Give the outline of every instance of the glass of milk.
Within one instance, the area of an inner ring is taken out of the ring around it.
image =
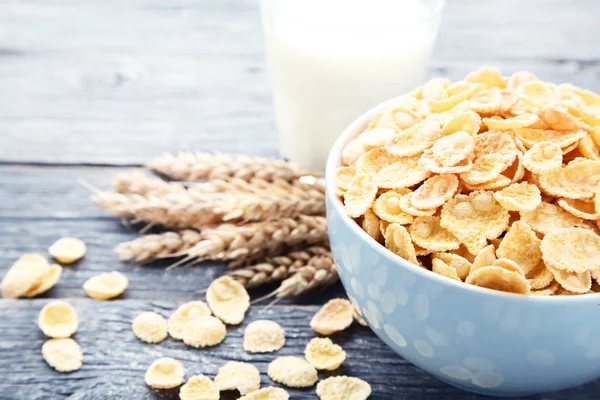
[[[444,0],[261,0],[262,17],[266,41],[267,62],[273,86],[277,127],[283,156],[309,170],[322,171],[329,151],[335,139],[349,123],[378,103],[412,90],[423,83],[428,63],[439,25]]]

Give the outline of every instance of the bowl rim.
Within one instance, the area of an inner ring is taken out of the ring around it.
[[[334,142],[327,159],[325,176],[326,186],[326,195],[335,212],[342,215],[341,222],[383,257],[402,268],[406,269],[428,280],[436,282],[442,285],[493,298],[502,298],[508,300],[540,304],[563,302],[571,304],[576,303],[597,303],[600,293],[576,295],[550,296],[541,296],[527,295],[498,291],[469,284],[444,277],[410,263],[389,250],[376,241],[370,236],[352,219],[346,214],[341,200],[335,194],[335,172],[341,165],[341,154],[346,143],[364,129],[375,114],[383,109],[396,103],[410,94],[404,94],[380,103],[363,114],[347,126]]]

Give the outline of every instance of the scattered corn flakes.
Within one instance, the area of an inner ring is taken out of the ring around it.
[[[255,353],[273,352],[282,348],[285,343],[285,333],[282,327],[276,322],[268,320],[257,320],[250,323],[246,328],[244,332],[243,346],[245,351]]]
[[[358,378],[345,376],[335,376],[324,379],[318,383],[316,391],[321,400],[365,400],[371,395],[371,388],[368,383]]]
[[[194,347],[203,347],[214,346],[220,343],[225,339],[226,333],[226,328],[223,322],[218,318],[211,316],[199,316],[188,322],[183,332],[182,337],[185,344]]]
[[[178,307],[176,311],[171,316],[168,321],[168,332],[171,337],[182,340],[184,332],[188,323],[197,317],[202,316],[208,316],[212,314],[209,308],[204,302],[198,300],[194,301],[188,302]]]
[[[81,348],[73,339],[67,338],[54,338],[46,341],[42,347],[42,355],[47,364],[59,372],[72,372],[80,369],[83,364],[83,354]]]
[[[195,375],[190,377],[186,383],[180,388],[179,396],[180,400],[219,400],[220,396],[219,390],[210,378],[204,375]]]
[[[284,389],[276,387],[267,387],[248,394],[239,398],[238,400],[289,400],[289,395]]]
[[[291,387],[309,387],[315,384],[318,378],[317,371],[312,365],[302,358],[290,356],[281,356],[272,361],[268,366],[268,376],[275,382]]]
[[[83,258],[87,250],[86,244],[80,239],[72,237],[63,237],[50,246],[48,250],[50,255],[59,262],[65,264],[71,264]]]
[[[95,276],[89,279],[84,283],[83,287],[89,297],[99,300],[106,300],[115,298],[121,295],[127,288],[129,283],[127,277],[117,271],[114,271],[109,273],[103,273]]]
[[[310,325],[313,330],[323,335],[328,335],[345,330],[351,325],[353,320],[352,311],[353,307],[349,300],[337,298],[329,301],[315,314],[311,320]]]
[[[164,340],[168,335],[168,329],[166,320],[160,315],[154,312],[142,312],[135,317],[132,324],[132,329],[136,337],[145,342],[150,343],[158,343]]]
[[[243,321],[246,312],[250,306],[250,298],[246,290],[243,285],[229,276],[222,276],[211,283],[206,293],[207,302],[214,315],[226,323],[232,325],[237,325]]]
[[[238,390],[241,395],[244,395],[256,391],[260,388],[260,372],[255,366],[249,363],[233,361],[229,361],[224,366],[220,367],[218,373],[215,378],[214,383],[216,387],[219,391]]]
[[[68,303],[61,300],[54,300],[44,306],[40,312],[38,320],[38,326],[46,336],[53,338],[65,338],[69,337],[75,333],[78,327],[78,320],[76,310]]]
[[[335,370],[346,360],[346,353],[339,345],[335,344],[328,338],[313,338],[307,345],[305,351],[305,358],[310,364],[318,370]]]
[[[180,362],[172,358],[164,357],[156,360],[149,366],[145,374],[145,381],[148,386],[158,389],[170,389],[181,385],[184,381],[185,370]]]

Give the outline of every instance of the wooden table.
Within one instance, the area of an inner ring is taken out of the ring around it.
[[[161,153],[188,149],[217,150],[271,156],[278,156],[270,88],[263,58],[263,46],[256,0],[150,0],[144,1],[4,0],[0,6],[0,274],[23,252],[42,252],[61,235],[78,236],[88,244],[88,256],[76,266],[67,267],[57,288],[35,300],[0,300],[0,398],[8,400],[63,399],[177,399],[177,391],[149,391],[142,378],[148,365],[161,355],[181,359],[190,375],[204,373],[213,376],[226,360],[250,360],[262,371],[264,385],[271,383],[265,372],[272,355],[252,356],[240,351],[242,328],[231,328],[223,345],[200,351],[171,340],[148,346],[135,339],[129,325],[139,311],[154,310],[168,316],[178,304],[200,297],[194,291],[205,287],[225,269],[221,264],[164,271],[164,265],[136,266],[119,263],[112,248],[136,235],[90,202],[88,191],[77,182],[78,177],[105,188],[113,174],[136,166]],[[559,82],[567,81],[600,91],[600,50],[597,24],[600,2],[592,0],[506,0],[492,3],[478,0],[450,0],[447,7],[431,65],[430,73],[457,79],[480,65],[495,65],[507,73],[527,69],[546,79]],[[355,327],[335,338],[348,351],[348,360],[338,372],[366,379],[373,387],[372,399],[480,399],[446,385],[397,357],[366,328]],[[77,309],[81,322],[76,338],[84,350],[85,363],[82,369],[72,374],[58,374],[43,362],[40,351],[44,338],[36,326],[37,314],[48,298],[67,298]],[[269,310],[253,307],[246,321],[267,317],[283,324],[289,341],[280,354],[300,354],[309,338],[314,336],[307,323],[322,302],[344,293],[339,285],[330,290],[283,302]],[[86,298],[81,286],[88,277],[108,270],[120,270],[130,278],[130,288],[121,300],[100,302]],[[599,398],[600,382],[567,391],[538,397],[546,400]],[[315,399],[314,390],[290,390],[293,399]]]

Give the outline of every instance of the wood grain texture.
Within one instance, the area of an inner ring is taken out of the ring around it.
[[[168,317],[180,303],[166,300],[144,301],[133,300],[104,302],[84,299],[68,299],[77,310],[80,320],[80,326],[74,338],[82,347],[84,354],[84,365],[80,370],[69,374],[58,373],[46,365],[41,356],[41,347],[45,338],[35,325],[39,311],[47,301],[43,300],[5,300],[0,303],[0,349],[9,349],[0,362],[0,398],[38,400],[66,398],[91,400],[120,399],[178,399],[178,390],[152,390],[146,387],[143,376],[148,365],[158,357],[172,357],[182,362],[188,376],[201,373],[214,377],[220,366],[231,360],[251,362],[261,371],[262,385],[273,385],[266,373],[268,363],[280,355],[302,355],[307,342],[316,334],[309,329],[309,321],[318,307],[278,306],[268,310],[254,306],[241,326],[229,327],[225,342],[212,348],[196,349],[169,338],[158,344],[146,344],[136,339],[131,330],[131,322],[138,313],[151,310]],[[347,351],[349,357],[339,370],[328,373],[320,373],[320,377],[346,374],[360,377],[370,383],[373,390],[372,399],[420,400],[462,399],[468,400],[485,399],[489,397],[466,394],[439,381],[399,358],[367,329],[356,324],[347,331],[331,337]],[[271,319],[281,324],[286,332],[286,346],[277,353],[265,354],[251,354],[243,352],[242,343],[243,330],[248,323],[257,319]],[[546,400],[589,399],[600,390],[600,381],[581,388],[536,398]],[[300,390],[288,389],[292,399],[316,399],[314,388]],[[235,393],[226,393],[224,400],[236,398]]]
[[[39,2],[34,0],[9,0],[0,2],[0,93],[11,93],[0,97],[0,161],[15,162],[121,164],[139,164],[161,152],[188,149],[239,151],[251,154],[277,155],[270,85],[264,62],[262,37],[257,0],[209,0],[170,2],[162,0],[123,2],[116,0],[82,2],[73,0]],[[508,74],[521,69],[530,70],[545,79],[560,82],[569,81],[600,91],[600,49],[597,45],[596,17],[600,12],[600,3],[593,0],[507,0],[494,5],[476,0],[449,0],[447,5],[431,64],[430,75],[444,75],[456,80],[480,65],[494,64]]]

